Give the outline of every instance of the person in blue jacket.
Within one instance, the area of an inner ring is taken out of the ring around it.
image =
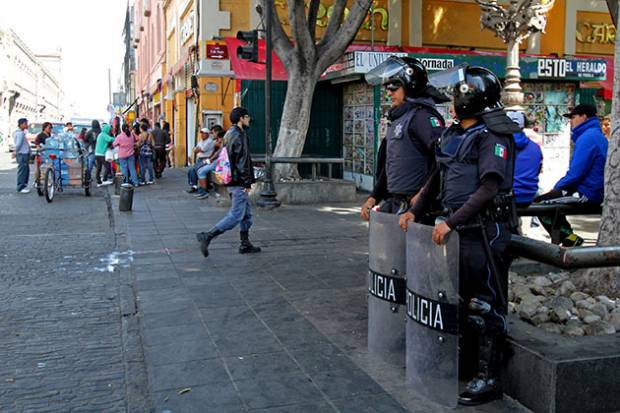
[[[568,171],[564,177],[557,182],[552,190],[536,198],[535,202],[545,201],[572,195],[578,193],[579,199],[571,197],[572,202],[576,201],[595,206],[603,203],[604,187],[604,172],[608,146],[608,142],[602,132],[599,119],[596,115],[596,107],[592,105],[579,104],[570,112],[562,116],[569,118],[572,132],[572,140],[574,144],[573,152]],[[568,247],[582,245],[583,239],[574,233],[565,216],[560,215],[561,241],[562,245]],[[551,219],[539,217],[548,232],[551,228]]]
[[[525,124],[525,118],[522,112],[511,111],[506,113],[519,127],[521,131],[513,135],[515,142],[516,155],[515,164],[513,189],[513,193],[517,207],[526,207],[530,205],[535,198],[539,188],[539,176],[541,171],[543,155],[539,145],[529,139],[523,131]]]

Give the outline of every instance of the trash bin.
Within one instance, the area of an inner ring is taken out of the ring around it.
[[[124,185],[120,187],[119,210],[122,211],[132,211],[133,198],[134,188],[130,185]]]
[[[368,308],[368,349],[370,355],[383,361],[401,368],[405,366],[405,337],[406,261],[405,234],[398,225],[399,216],[395,215],[372,211],[370,216],[369,237]]]
[[[116,173],[114,177],[114,182],[115,190],[114,194],[118,196],[119,194],[120,196],[121,186],[122,185],[124,180],[124,176],[121,174]]]

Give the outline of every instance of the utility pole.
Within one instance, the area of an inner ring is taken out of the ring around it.
[[[257,206],[265,208],[272,209],[280,206],[281,202],[277,200],[277,196],[273,182],[272,173],[272,163],[271,120],[272,116],[271,101],[272,63],[272,38],[271,31],[273,15],[271,6],[267,4],[265,8],[265,23],[266,65],[265,94],[265,170],[264,188],[260,193],[260,198],[257,202]]]

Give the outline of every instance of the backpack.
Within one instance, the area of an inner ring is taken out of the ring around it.
[[[216,160],[215,161],[214,178],[217,184],[224,185],[229,184],[232,180],[232,173],[230,165],[230,161],[228,155],[227,148],[224,146],[221,150]]]

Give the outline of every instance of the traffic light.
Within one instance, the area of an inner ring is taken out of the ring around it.
[[[237,31],[237,39],[242,40],[248,44],[238,46],[237,50],[237,54],[238,58],[251,61],[251,62],[258,63],[259,56],[258,55],[258,30],[254,30],[250,31]]]

